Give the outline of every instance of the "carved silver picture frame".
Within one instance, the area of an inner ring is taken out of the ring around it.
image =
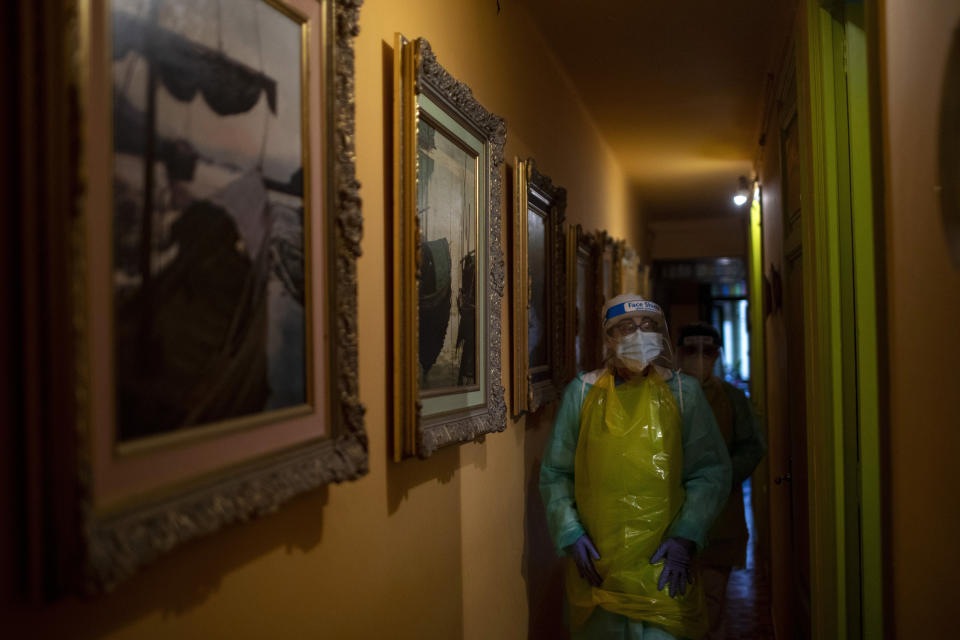
[[[455,79],[440,65],[425,38],[410,40],[397,33],[394,45],[394,142],[393,290],[393,458],[398,461],[411,456],[428,457],[441,447],[481,439],[485,434],[505,430],[506,410],[501,373],[501,305],[505,280],[500,203],[506,123],[480,105],[467,85]]]
[[[111,311],[96,291],[111,284],[99,281],[94,237],[111,235],[99,222],[104,203],[110,203],[110,160],[104,161],[103,140],[111,140],[110,91],[111,6],[109,0],[71,0],[66,39],[79,44],[64,80],[72,85],[79,121],[68,149],[80,170],[71,242],[72,376],[76,389],[75,421],[70,427],[78,442],[77,465],[81,495],[79,532],[84,550],[76,586],[89,593],[106,592],[157,557],[190,540],[273,511],[296,495],[329,483],[356,479],[368,471],[368,449],[363,407],[358,398],[357,324],[357,260],[362,232],[361,202],[355,173],[354,64],[353,40],[358,31],[358,13],[363,0],[263,0],[268,8],[290,17],[301,26],[303,78],[301,115],[312,136],[311,164],[303,163],[302,178],[308,204],[313,233],[303,232],[304,253],[316,257],[316,270],[307,272],[307,287],[316,294],[306,305],[317,318],[303,354],[322,373],[304,406],[270,420],[205,432],[201,438],[172,439],[128,453],[108,443],[113,453],[106,456],[100,443],[115,436],[110,398],[115,384],[109,363],[101,354],[102,335],[109,336]],[[99,471],[106,458],[129,461],[141,471],[130,487],[119,487]],[[170,463],[178,454],[197,463],[169,471]],[[149,478],[149,468],[162,476],[162,481]]]
[[[563,230],[566,206],[566,190],[553,184],[551,180],[537,169],[533,159],[515,159],[512,272],[513,294],[512,314],[513,322],[513,388],[512,405],[514,414],[533,413],[561,396],[566,375],[565,318],[567,306],[566,267],[566,240]]]

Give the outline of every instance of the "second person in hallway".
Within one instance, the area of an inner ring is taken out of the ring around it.
[[[708,546],[699,559],[706,598],[710,624],[707,640],[721,640],[726,637],[724,622],[727,583],[733,568],[745,566],[748,532],[745,516],[742,484],[752,473],[766,453],[766,443],[749,401],[742,391],[713,374],[722,346],[720,335],[716,328],[706,323],[698,323],[682,327],[679,339],[679,362],[681,371],[699,380],[716,419],[718,427],[727,447],[731,459],[732,473],[732,485],[729,499],[710,532]]]

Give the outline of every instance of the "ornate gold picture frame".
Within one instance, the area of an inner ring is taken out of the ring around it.
[[[393,328],[394,369],[393,374],[394,460],[416,455],[425,458],[441,447],[473,440],[506,427],[506,411],[501,373],[501,303],[505,279],[501,232],[502,166],[506,127],[504,120],[483,108],[466,85],[453,78],[437,61],[426,39],[409,40],[397,33],[394,47],[394,161]]]
[[[532,413],[561,396],[566,374],[565,319],[567,304],[566,269],[566,239],[563,232],[566,204],[566,190],[553,184],[549,178],[538,171],[532,159],[522,160],[516,159],[514,173],[513,260],[513,302],[512,307],[513,329],[513,414]]]
[[[72,240],[73,377],[77,384],[75,420],[81,493],[82,587],[89,592],[106,591],[161,554],[189,540],[272,510],[302,491],[362,476],[368,469],[367,440],[357,390],[357,261],[362,225],[354,156],[353,37],[362,0],[245,0],[230,7],[250,19],[220,26],[218,40],[204,41],[205,22],[219,19],[218,13],[168,11],[169,1],[79,0],[66,39],[80,44],[67,80],[76,87],[78,122],[68,153],[75,152],[79,190]]]

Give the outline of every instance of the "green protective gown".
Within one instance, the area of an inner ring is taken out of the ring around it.
[[[697,380],[688,376],[660,369],[658,373],[665,381],[680,411],[682,427],[681,440],[682,461],[681,482],[685,499],[663,538],[678,536],[692,540],[701,551],[707,543],[707,532],[730,492],[731,482],[731,469],[729,456],[710,407]],[[556,547],[561,555],[565,555],[567,548],[586,532],[577,509],[575,469],[577,448],[581,426],[581,410],[587,395],[606,370],[581,374],[567,386],[542,463],[540,481],[540,489],[546,509],[548,525]],[[598,606],[584,625],[574,631],[574,638],[669,638],[673,637],[655,626],[605,610]]]

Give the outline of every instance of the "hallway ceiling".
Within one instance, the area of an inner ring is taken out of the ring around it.
[[[688,2],[653,2],[646,0],[607,0],[599,3],[580,0],[522,0],[565,69],[637,193],[650,220],[735,215],[741,211],[730,202],[740,175],[750,175],[758,141],[768,74],[774,72],[785,51],[793,22],[796,0],[695,0]]]

